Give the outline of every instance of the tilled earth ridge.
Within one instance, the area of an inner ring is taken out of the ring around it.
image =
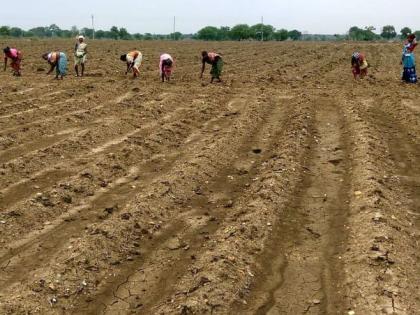
[[[25,51],[24,77],[12,78],[8,72],[0,74],[0,314],[346,314],[417,314],[420,304],[419,276],[420,200],[419,88],[399,83],[400,46],[391,44],[325,43],[264,43],[126,42],[98,41],[91,43],[87,77],[80,79],[69,76],[59,83],[44,75],[48,68],[39,57],[46,50],[68,50],[71,41],[20,41],[12,43]],[[225,83],[209,85],[198,80],[202,49],[221,51],[226,61]],[[117,60],[120,54],[134,48],[142,50],[145,58],[140,81],[123,77],[124,65]],[[354,50],[365,51],[371,66],[369,78],[353,83],[348,58]],[[158,56],[167,51],[176,57],[175,75],[172,84],[160,84],[157,72]]]

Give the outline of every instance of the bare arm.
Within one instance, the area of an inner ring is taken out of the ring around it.
[[[134,62],[129,63],[128,61],[127,63],[127,67],[126,74],[128,74],[128,73],[132,68],[134,66]]]
[[[160,68],[161,72],[161,77],[163,83],[165,80],[164,66],[164,62],[162,62],[161,69]]]
[[[58,63],[50,63],[50,69],[47,73],[47,75],[51,74],[55,68],[57,64]]]
[[[203,74],[205,70],[206,65],[204,59],[202,63],[202,68],[200,76],[200,78],[203,78]]]

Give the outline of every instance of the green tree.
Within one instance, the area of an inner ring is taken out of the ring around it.
[[[119,31],[119,38],[124,40],[128,40],[132,39],[131,34],[127,31],[128,30],[124,28],[120,28]]]
[[[400,31],[401,33],[401,38],[405,39],[405,38],[412,33],[412,31],[409,27],[405,27]]]
[[[288,37],[293,40],[295,41],[301,39],[302,35],[303,34],[299,31],[297,30],[293,30],[288,32]]]
[[[55,24],[51,24],[47,29],[47,36],[50,37],[57,37],[61,36],[61,29]]]
[[[10,36],[10,28],[7,26],[1,26],[0,29],[0,36]]]
[[[277,30],[273,35],[274,39],[278,41],[283,41],[287,40],[289,36],[289,32],[285,29],[279,29],[281,30]]]
[[[97,30],[95,33],[95,38],[98,39],[102,39],[107,38],[106,36],[106,32],[102,30]]]
[[[30,31],[25,31],[23,35],[25,37],[29,38],[30,37],[34,37],[35,36],[33,32],[29,30]]]
[[[219,32],[218,28],[212,26],[208,26],[198,31],[197,36],[198,39],[203,40],[210,40],[210,41],[219,39]]]
[[[74,37],[72,31],[68,30],[61,30],[61,32],[60,37],[65,38],[70,38]]]
[[[230,32],[231,36],[231,39],[236,40],[241,40],[248,39],[251,37],[251,33],[249,25],[245,24],[238,24],[232,28]]]
[[[110,34],[112,39],[117,39],[115,40],[119,39],[119,31],[118,27],[114,26],[112,26],[110,30]]]
[[[132,35],[134,39],[139,40],[143,40],[144,38],[144,36],[143,35],[139,33],[136,33]]]
[[[21,28],[17,27],[14,27],[10,28],[9,32],[10,36],[15,37],[22,37],[24,35],[24,31]]]
[[[349,37],[351,40],[364,41],[371,41],[377,39],[379,36],[374,33],[375,28],[371,26],[369,27],[365,27],[365,29],[362,29],[356,26],[354,26],[350,28],[349,33]]]
[[[223,26],[219,28],[219,40],[227,40],[231,39],[230,36],[230,27],[226,26]]]
[[[93,38],[93,34],[94,30],[90,28],[82,28],[80,31],[80,33],[89,38]]]
[[[381,37],[382,37],[389,40],[396,37],[397,35],[396,31],[394,26],[390,25],[387,25],[382,28]]]
[[[275,31],[275,29],[273,26],[260,23],[261,24],[257,24],[250,27],[250,33],[253,39],[261,40],[263,37],[265,41],[273,39],[273,35]]]
[[[45,27],[35,27],[37,28],[33,28],[28,31],[32,34],[34,35],[32,36],[39,37],[46,37],[47,35],[47,31]]]
[[[145,33],[144,36],[144,40],[153,40],[153,35],[150,33]]]
[[[169,37],[171,39],[176,41],[181,40],[183,36],[181,32],[174,32],[176,33],[171,33]]]

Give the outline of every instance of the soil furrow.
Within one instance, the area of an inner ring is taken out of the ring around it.
[[[153,308],[168,299],[175,293],[170,283],[175,283],[180,276],[188,272],[188,264],[191,260],[191,253],[198,254],[200,250],[205,244],[207,239],[211,239],[213,234],[221,228],[221,224],[229,214],[229,209],[246,193],[246,189],[258,175],[258,170],[263,162],[268,159],[271,153],[270,147],[272,142],[276,141],[275,135],[278,131],[273,129],[273,120],[281,131],[284,127],[284,120],[287,115],[284,104],[270,101],[272,107],[266,113],[251,135],[245,136],[245,140],[234,155],[235,159],[218,171],[207,184],[205,189],[191,199],[187,205],[193,209],[175,225],[182,227],[177,231],[172,231],[168,238],[159,240],[160,245],[154,244],[152,252],[148,255],[149,259],[134,269],[132,274],[123,276],[129,280],[125,283],[114,284],[113,295],[105,299],[101,298],[101,303],[105,304],[109,301],[104,314],[127,313],[136,308],[145,313],[154,313]],[[182,247],[173,248],[173,242],[181,242]],[[238,176],[232,170],[242,170],[243,174]],[[235,103],[231,101],[230,106],[235,107]]]
[[[349,189],[346,144],[343,134],[344,125],[337,105],[328,98],[314,100],[316,107],[314,129],[312,133],[314,138],[309,155],[305,164],[307,169],[294,197],[288,204],[284,217],[279,218],[278,227],[274,232],[265,252],[261,255],[263,273],[257,281],[246,306],[242,306],[242,314],[322,314],[343,313],[345,309],[341,302],[343,295],[343,278],[340,271],[341,267],[340,254],[345,251],[347,210]]]

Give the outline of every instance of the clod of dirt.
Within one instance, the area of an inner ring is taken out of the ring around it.
[[[90,171],[84,171],[81,175],[82,177],[89,178],[89,179],[93,178],[93,176]]]
[[[340,158],[338,159],[334,159],[327,161],[330,163],[336,166],[340,164],[343,160],[344,159],[340,159]]]
[[[134,92],[140,92],[140,88],[136,87],[131,90]]]
[[[54,204],[50,199],[48,196],[43,196],[42,194],[40,195],[37,194],[37,196],[36,200],[42,204],[43,206],[48,207],[53,207],[54,205]]]
[[[39,67],[35,70],[38,72],[44,72],[45,70],[45,68],[41,67]]]
[[[58,299],[55,297],[53,297],[49,299],[49,301],[51,305],[51,306],[58,303]]]
[[[234,204],[235,203],[231,200],[229,200],[225,203],[224,207],[227,208],[232,208]]]
[[[72,197],[70,195],[66,195],[62,197],[62,199],[65,203],[70,204],[72,203]]]
[[[115,206],[106,207],[104,210],[106,213],[111,214],[115,211],[118,210],[118,205],[113,205]]]
[[[125,213],[121,214],[121,219],[126,220],[131,220],[129,219],[133,216],[129,213]]]
[[[177,250],[182,248],[186,246],[179,238],[173,238],[169,240],[167,244],[167,248],[171,250]]]
[[[377,212],[372,220],[377,223],[384,222],[385,220],[382,214],[378,213]]]
[[[255,154],[261,154],[262,153],[262,149],[258,148],[255,148],[251,151]]]

